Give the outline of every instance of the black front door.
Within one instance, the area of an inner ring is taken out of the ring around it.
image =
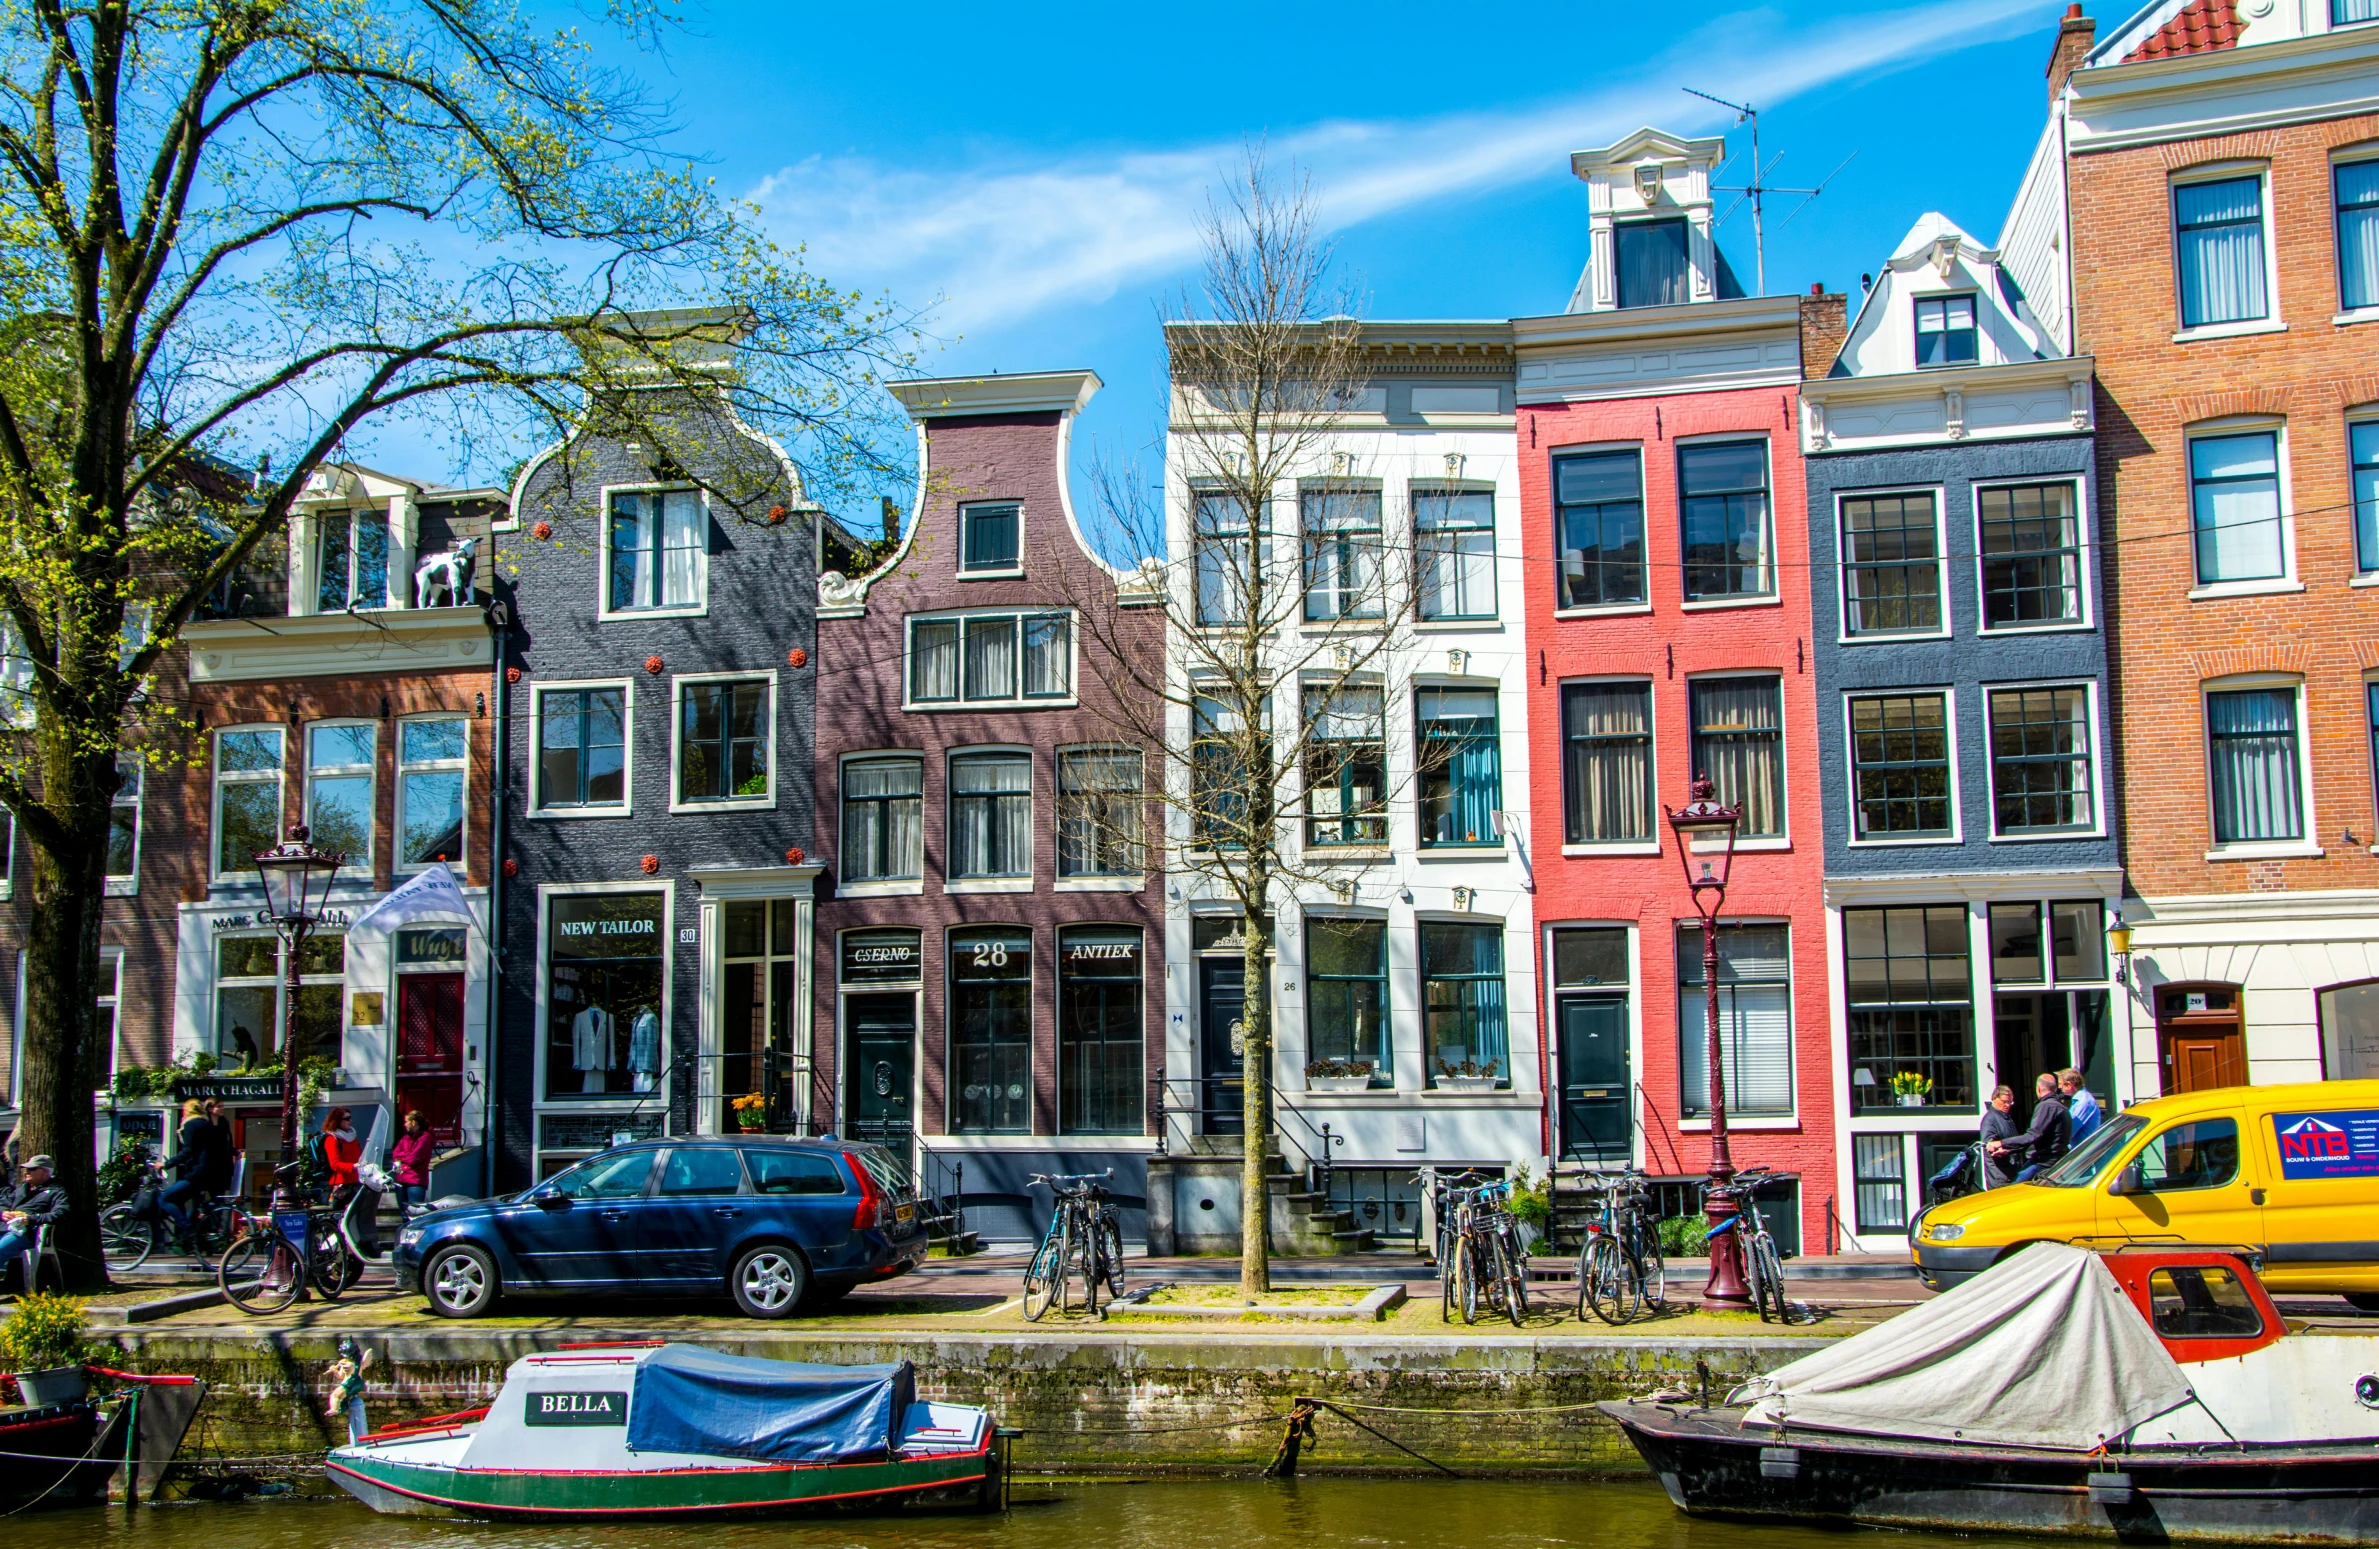
[[[885,1143],[906,1159],[914,1129],[915,997],[909,993],[854,995],[847,999],[849,1126],[852,1138]]]
[[[1565,1157],[1596,1164],[1623,1164],[1631,1160],[1631,1088],[1626,1000],[1613,997],[1566,996],[1557,1004],[1562,1080],[1562,1149]]]
[[[1202,1134],[1244,1134],[1244,1043],[1241,1023],[1245,1007],[1245,983],[1243,959],[1200,958],[1202,1047],[1200,1097]]]

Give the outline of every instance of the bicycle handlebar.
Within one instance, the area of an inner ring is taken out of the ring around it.
[[[1028,1187],[1038,1184],[1046,1184],[1055,1192],[1066,1192],[1065,1186],[1093,1183],[1111,1179],[1114,1174],[1111,1167],[1096,1174],[1060,1175],[1030,1175]]]

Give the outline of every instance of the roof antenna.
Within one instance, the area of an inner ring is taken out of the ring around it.
[[[1752,105],[1737,103],[1685,86],[1685,92],[1737,112],[1737,124],[1748,122],[1751,127],[1752,172],[1749,182],[1742,187],[1714,188],[1712,192],[1732,192],[1748,195],[1752,206],[1755,235],[1755,275],[1756,295],[1765,296],[1764,241],[1764,195],[1769,192],[1806,195],[1803,205],[1795,208],[1794,214],[1816,197],[1841,169],[1813,188],[1795,188],[1772,185],[1765,182],[1765,174],[1772,169],[1773,163],[1763,166],[1759,147],[1758,112]]]

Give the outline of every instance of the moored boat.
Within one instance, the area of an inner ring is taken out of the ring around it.
[[[1003,1465],[991,1417],[979,1408],[919,1400],[910,1365],[834,1366],[734,1357],[685,1344],[568,1348],[518,1359],[489,1407],[382,1430],[329,1453],[328,1477],[377,1511],[399,1514],[453,1514],[502,1519],[773,1514],[902,1508],[986,1509],[997,1505]]]
[[[1827,1523],[2090,1535],[2132,1540],[2379,1544],[2379,1337],[2290,1333],[2247,1261],[2222,1252],[2132,1251],[2103,1256],[2057,1244],[2031,1248],[1934,1301],[1743,1386],[1720,1408],[1644,1401],[1606,1404],[1679,1507],[1696,1515],[1802,1519]]]

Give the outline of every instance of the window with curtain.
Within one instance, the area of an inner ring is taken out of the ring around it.
[[[1973,364],[1979,359],[1976,298],[1970,294],[1919,298],[1915,301],[1916,346],[1917,365],[1923,368]]]
[[[377,727],[369,723],[317,724],[307,728],[306,818],[315,847],[345,855],[345,869],[369,873],[373,869],[374,793]]]
[[[137,873],[141,804],[145,774],[145,759],[137,752],[120,752],[117,757],[119,788],[111,803],[105,876],[110,881],[130,881]],[[0,856],[0,877],[8,876],[8,856]],[[13,818],[5,835],[13,852]]]
[[[1979,530],[1982,570],[1983,627],[1987,630],[2074,623],[2081,620],[2081,558],[2075,485],[2060,483],[1984,487],[1978,494]]]
[[[1565,746],[1564,783],[1565,844],[1646,843],[1653,839],[1650,684],[1642,682],[1606,683],[1570,683],[1562,686],[1562,715]]]
[[[1018,622],[1013,616],[968,618],[964,623],[962,658],[962,698],[968,701],[1006,700],[1017,696],[1017,652]]]
[[[1904,1162],[1904,1135],[1896,1134],[1854,1134],[1854,1205],[1857,1228],[1862,1234],[1903,1231],[1907,1223],[1907,1192]]]
[[[400,867],[424,866],[439,862],[460,865],[464,859],[464,794],[467,771],[468,722],[456,716],[406,720],[399,725],[398,862]]]
[[[1789,926],[1778,924],[1721,924],[1718,931],[1720,1056],[1729,1116],[1790,1115],[1794,1105]],[[1684,1117],[1708,1117],[1709,1027],[1702,930],[1698,922],[1678,927],[1680,1102]]]
[[[1327,693],[1316,689],[1309,694],[1306,769],[1307,839],[1308,846],[1378,846],[1387,843],[1384,746],[1384,694],[1378,687],[1348,686]]]
[[[1494,498],[1492,492],[1415,487],[1411,490],[1415,535],[1416,604],[1419,617],[1425,620],[1490,619],[1496,616],[1494,545]]]
[[[1493,815],[1501,806],[1499,749],[1496,694],[1491,690],[1455,689],[1421,689],[1417,695],[1420,778],[1420,844],[1424,847],[1459,846],[1501,846]]]
[[[1774,537],[1768,498],[1766,445],[1763,440],[1690,445],[1679,449],[1685,597],[1688,601],[1769,595],[1774,592]]]
[[[707,520],[699,493],[689,490],[613,494],[608,529],[610,556],[610,606],[613,612],[698,606],[701,602],[707,551]]]
[[[1848,1048],[1853,1112],[1877,1111],[1898,1106],[1921,1106],[1976,1111],[1977,1091],[1967,912],[1962,905],[1843,909]],[[1901,1102],[1908,1094],[1923,1098],[1920,1105]]]
[[[2276,432],[2262,431],[2242,434],[2195,437],[2189,443],[2194,549],[2198,584],[2282,578],[2286,574]]]
[[[769,734],[770,730],[769,682],[762,680],[681,685],[678,800],[685,802],[766,798],[770,792]]]
[[[1030,755],[1018,753],[986,753],[955,756],[950,762],[949,830],[949,874],[953,879],[1031,876],[1032,812]]]
[[[1299,490],[1305,585],[1304,615],[1309,621],[1380,617],[1385,610],[1382,583],[1382,521],[1379,489],[1326,486]]]
[[[2263,221],[2262,178],[2250,176],[2174,185],[2173,195],[2183,327],[2195,327],[2262,319],[2268,316]]]
[[[1142,873],[1142,754],[1133,748],[1081,748],[1061,750],[1058,755],[1058,875],[1062,877],[1139,877]]]
[[[1504,1087],[1511,1081],[1503,968],[1503,923],[1478,924],[1425,921],[1420,924],[1424,1021],[1433,1087],[1444,1076],[1493,1076]]]
[[[964,572],[1005,571],[1015,569],[1020,561],[1020,508],[1012,502],[963,506],[960,511],[962,532],[960,569]]]
[[[1072,615],[1067,613],[998,613],[949,618],[912,618],[909,622],[908,686],[910,704],[1010,704],[1070,698],[1073,692]]]
[[[1385,925],[1382,921],[1308,915],[1306,927],[1308,1057],[1313,1060],[1369,1061],[1375,1082],[1391,1084],[1392,1059],[1389,1029]]]
[[[1192,515],[1197,622],[1208,627],[1246,622],[1250,597],[1257,579],[1251,572],[1256,558],[1247,510],[1242,502],[1231,495],[1209,493],[1196,496]]]
[[[842,765],[842,830],[841,879],[850,882],[904,880],[922,877],[922,759],[914,757],[852,759]]]
[[[2379,306],[2379,159],[2339,164],[2333,172],[2338,267],[2343,308],[2350,310]],[[2374,11],[2373,19],[2379,19],[2379,0],[2368,0]]]
[[[1846,497],[1841,502],[1842,563],[1846,630],[1852,637],[1937,632],[1942,624],[1940,546],[1935,501],[1932,492]]]
[[[1852,769],[1856,838],[1883,839],[1948,836],[1953,830],[1953,805],[1950,784],[1950,744],[1945,695],[1938,693],[1854,697],[1850,701]]]
[[[350,608],[371,609],[388,606],[389,527],[385,512],[362,511],[353,513],[333,512],[317,515],[317,612],[334,613]]]
[[[2206,697],[2214,829],[2216,843],[2300,841],[2305,835],[2298,724],[2298,694],[2294,688],[2280,687],[2207,693]]]
[[[1714,781],[1720,802],[1738,809],[1741,816],[1738,838],[1780,837],[1785,831],[1785,808],[1780,677],[1696,679],[1689,686],[1692,772]]]
[[[1020,626],[1023,649],[1023,696],[1026,700],[1064,698],[1072,692],[1071,616],[1063,613],[1023,616]]]
[[[959,645],[960,621],[953,619],[910,621],[909,694],[913,703],[954,702],[959,698]]]
[[[2085,831],[2095,826],[2095,811],[2088,695],[2083,686],[2071,685],[1991,691],[1988,706],[1994,828],[2003,835]]]
[[[1567,608],[1642,603],[1647,598],[1641,458],[1635,449],[1559,456],[1552,461],[1555,495],[1556,607]]]
[[[2351,476],[2358,570],[2366,573],[2379,572],[2379,422],[2362,422],[2349,425]]]
[[[1614,225],[1617,306],[1624,308],[1682,303],[1689,300],[1688,223],[1681,219],[1625,222]]]
[[[2331,9],[2332,25],[2340,26],[2379,20],[2379,0],[2332,0]]]
[[[546,689],[538,693],[539,808],[625,807],[627,799],[625,781],[625,689]]]

